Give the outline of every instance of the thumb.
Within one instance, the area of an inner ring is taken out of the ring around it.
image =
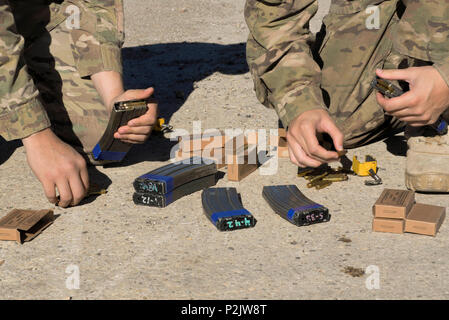
[[[131,89],[126,91],[122,97],[122,99],[130,100],[145,99],[150,97],[154,92],[154,88],[150,87],[146,89]]]
[[[136,92],[136,99],[144,99],[150,97],[154,92],[154,88],[150,87],[146,89],[135,90]]]
[[[380,77],[381,78],[389,80],[401,80],[410,81],[412,76],[412,74],[410,68],[405,68],[407,69],[385,69],[387,70],[380,69],[376,69],[376,75]]]
[[[154,88],[152,87],[148,87],[148,88],[144,90],[144,91],[148,98],[150,96],[154,93]]]
[[[340,129],[335,125],[334,121],[330,118],[326,118],[326,119],[322,121],[321,126],[322,132],[324,132],[328,133],[331,137],[333,141],[335,149],[338,151],[340,151],[344,150],[343,144],[344,140],[344,136]]]

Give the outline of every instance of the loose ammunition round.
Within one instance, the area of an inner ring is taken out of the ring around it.
[[[299,177],[304,177],[310,173],[311,173],[315,170],[313,169],[307,169],[303,171],[299,171],[299,169],[297,175]]]
[[[336,173],[334,174],[330,174],[326,176],[321,180],[325,181],[336,182],[344,181],[348,180],[348,178],[347,174],[343,173]]]
[[[315,182],[313,181],[319,180],[328,175],[329,173],[330,172],[326,172],[322,174],[311,178],[310,181],[311,182]]]
[[[340,150],[342,151],[337,151],[338,156],[341,157],[347,154],[347,150]]]
[[[321,180],[319,184],[315,185],[315,189],[318,190],[322,189],[331,185],[333,183],[330,181],[325,181]]]

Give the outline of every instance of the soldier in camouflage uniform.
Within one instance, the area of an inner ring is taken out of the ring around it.
[[[320,146],[317,137],[326,132],[331,136],[336,150],[363,145],[408,127],[415,129],[435,122],[441,114],[447,116],[449,103],[449,1],[386,0],[332,0],[329,14],[322,20],[326,30],[314,37],[309,30],[309,22],[319,8],[316,0],[246,0],[245,16],[250,32],[247,47],[247,60],[254,80],[257,97],[263,104],[276,110],[283,124],[288,130],[289,151],[292,162],[302,167],[318,165],[338,159],[337,153],[326,150]],[[449,192],[449,136],[426,137],[416,134],[408,140],[409,148],[407,156],[406,181],[407,187],[415,190]],[[392,80],[403,80],[409,83],[410,91],[396,98],[388,99],[370,89],[370,83],[376,74],[382,78]]]
[[[113,103],[117,101],[147,98],[152,95],[154,89],[124,91],[122,82],[121,47],[123,43],[123,0],[70,0],[62,1],[40,0],[0,0],[0,135],[8,140],[21,139],[27,152],[27,159],[33,171],[42,184],[46,195],[51,202],[57,203],[55,187],[60,194],[60,206],[76,205],[86,194],[89,184],[86,164],[93,148],[105,130]],[[114,137],[130,143],[143,143],[148,137],[155,121],[157,105],[151,104],[146,114],[120,128]]]

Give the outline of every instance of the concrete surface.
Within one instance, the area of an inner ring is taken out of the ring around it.
[[[372,206],[384,187],[404,189],[405,141],[399,136],[386,141],[350,151],[347,156],[371,154],[378,159],[385,185],[370,187],[364,185],[365,178],[352,177],[348,182],[336,184],[319,192],[305,188],[305,182],[296,177],[296,168],[286,160],[280,160],[278,174],[267,176],[254,173],[240,183],[228,183],[225,178],[219,181],[218,186],[234,186],[241,192],[244,205],[259,220],[255,228],[226,233],[218,232],[203,214],[199,193],[192,194],[163,209],[157,209],[135,206],[132,201],[132,182],[135,177],[166,163],[172,142],[163,138],[154,138],[145,145],[134,148],[121,167],[101,168],[93,180],[106,184],[110,183],[109,192],[84,205],[69,209],[53,208],[58,217],[52,225],[31,242],[21,245],[11,242],[0,241],[0,298],[87,299],[109,298],[114,299],[355,299],[449,298],[449,224],[445,222],[436,237],[408,234],[400,235],[371,232]],[[142,87],[154,83],[160,102],[161,112],[175,128],[192,129],[192,121],[200,119],[203,128],[274,128],[278,124],[276,115],[259,104],[252,90],[253,86],[244,59],[244,47],[247,31],[243,18],[243,0],[128,0],[126,4],[126,47],[123,52],[127,87]],[[0,202],[0,217],[14,208],[50,208],[38,182],[27,165],[23,147],[2,144],[0,157]],[[261,196],[263,186],[273,184],[296,184],[307,196],[329,208],[332,215],[331,222],[300,228],[291,225],[273,213]],[[380,288],[369,290],[366,285],[369,275],[353,277],[341,271],[348,266],[365,269],[371,265],[379,267]],[[448,196],[417,194],[417,200],[424,203],[448,206]],[[79,290],[72,280],[79,269]],[[352,242],[338,241],[344,236]]]

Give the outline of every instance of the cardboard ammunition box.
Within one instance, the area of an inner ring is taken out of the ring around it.
[[[243,134],[235,136],[227,136],[224,134],[219,134],[218,132],[214,134],[213,133],[209,134],[207,133],[200,135],[191,135],[178,138],[179,144],[179,149],[185,152],[190,152],[200,150],[219,148],[225,148],[228,144],[232,142],[232,147],[234,150],[242,145],[246,144],[246,139]]]
[[[280,137],[278,143],[277,149],[277,153],[279,158],[289,158],[288,147],[287,141],[286,138],[282,137]]]
[[[266,144],[270,146],[278,146],[279,144],[279,138],[285,138],[286,140],[286,130],[283,128],[279,128],[278,131],[278,135],[271,135],[265,139],[267,139]],[[259,138],[258,131],[249,131],[246,136],[247,140],[247,144],[254,145],[258,144],[259,142]]]
[[[240,181],[253,172],[258,169],[257,149],[255,145],[247,145],[242,148],[236,151],[236,153],[231,155],[226,155],[227,171],[228,181]]]
[[[382,193],[376,202],[373,207],[373,211],[374,217],[379,218],[405,219],[414,204],[415,199],[415,195],[413,191],[408,190],[404,190],[384,189]]]
[[[54,221],[53,210],[41,210],[37,211],[33,210],[24,210],[14,209],[7,214],[7,215],[0,219],[0,240],[9,240],[16,241],[21,244],[31,240],[39,234]]]
[[[246,134],[247,143],[251,145],[257,145],[258,143],[258,133],[255,129],[254,131],[251,131]]]
[[[277,136],[275,135],[270,136],[270,139],[269,144],[272,146],[280,146],[285,144],[287,143],[286,136],[287,133],[285,129],[283,128],[279,128],[278,130],[278,134]],[[285,143],[284,142],[285,140]]]
[[[179,149],[176,153],[176,160],[180,161],[181,160],[187,159],[195,156],[200,157],[204,159],[209,159],[213,160],[216,164],[218,170],[219,169],[225,167],[226,165],[225,149],[223,148],[218,148],[214,149],[210,149],[200,150],[189,152],[183,152],[183,150]]]
[[[445,218],[446,208],[438,206],[416,203],[411,210],[407,217],[405,221],[405,232],[415,233],[419,234],[435,236],[439,229]]]
[[[404,220],[400,219],[377,218],[376,218],[374,218],[373,221],[372,226],[372,230],[376,232],[384,232],[402,234],[404,231]]]

